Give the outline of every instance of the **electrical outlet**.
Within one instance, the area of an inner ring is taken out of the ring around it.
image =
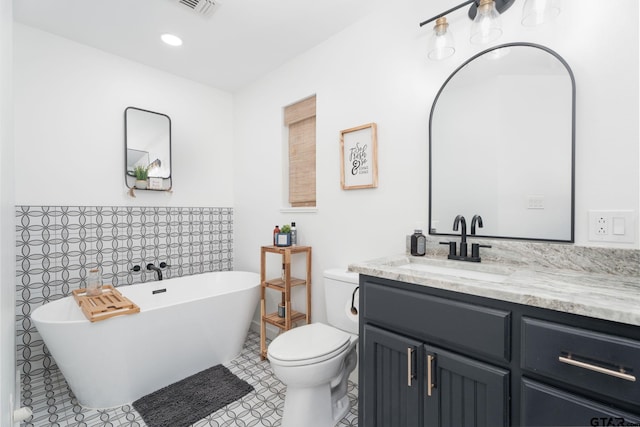
[[[595,220],[595,234],[604,236],[609,234],[609,230],[608,217],[600,215],[596,215]]]
[[[633,243],[635,238],[635,211],[589,211],[589,241],[616,242],[622,242]]]

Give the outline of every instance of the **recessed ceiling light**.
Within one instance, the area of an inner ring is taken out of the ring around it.
[[[161,37],[162,41],[167,44],[173,46],[181,46],[183,42],[180,38],[172,34],[163,34]]]

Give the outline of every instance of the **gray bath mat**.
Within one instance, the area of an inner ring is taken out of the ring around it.
[[[145,396],[133,402],[133,406],[149,427],[186,427],[253,391],[253,387],[233,374],[224,365],[217,365],[172,384]]]

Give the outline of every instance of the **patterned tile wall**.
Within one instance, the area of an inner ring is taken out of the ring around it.
[[[72,290],[84,287],[88,271],[96,266],[101,269],[104,283],[121,286],[155,280],[154,273],[144,269],[147,263],[158,265],[163,261],[171,266],[162,274],[168,278],[207,272],[233,269],[233,208],[219,208],[65,206],[16,206],[16,302],[17,364],[23,375],[39,374],[54,363],[43,345],[43,341],[31,321],[30,314],[38,307],[48,302],[70,295]],[[143,269],[137,273],[131,270],[134,265],[141,265]]]

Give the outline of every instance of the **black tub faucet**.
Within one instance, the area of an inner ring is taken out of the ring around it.
[[[161,281],[163,278],[161,269],[157,267],[152,263],[148,263],[146,267],[148,271],[149,270],[152,270],[156,272],[158,280]]]
[[[476,233],[476,222],[478,226],[480,228],[484,227],[483,226],[482,218],[481,216],[476,214],[476,215],[473,216],[471,226],[471,235],[475,235]]]
[[[467,257],[467,244],[466,240],[467,236],[466,227],[466,221],[463,215],[457,215],[454,220],[453,229],[454,231],[458,231],[460,223],[462,227],[461,232],[461,238],[460,251],[459,256],[463,257]]]

